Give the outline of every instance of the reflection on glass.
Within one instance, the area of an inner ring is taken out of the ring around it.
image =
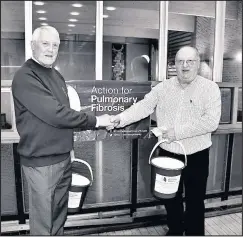
[[[60,72],[63,76],[66,81],[73,80],[95,80],[95,47],[94,36],[88,38],[84,35],[70,35],[67,40],[63,34],[61,36],[61,42],[60,46],[59,53],[56,63],[56,67]]]
[[[13,145],[11,144],[1,144],[1,216],[14,215],[18,215],[17,203],[19,200],[17,202],[16,188],[15,177],[16,179],[14,165],[13,149]]]
[[[114,2],[104,1],[104,14],[107,18],[104,18],[104,33],[103,56],[103,80],[110,80],[143,81],[157,80],[157,66],[159,23],[159,1],[152,1],[148,2],[144,1],[112,1]]]
[[[231,109],[231,105],[232,95],[231,91],[232,92],[230,88],[220,88],[221,96],[221,113],[220,124],[226,123],[230,123],[231,119],[231,113],[230,115]]]
[[[71,80],[95,80],[95,25],[96,3],[95,1],[85,1],[77,5],[73,5],[72,2],[64,1],[56,2],[58,1],[45,1],[43,5],[33,5],[33,29],[34,29],[42,25],[50,25],[56,28],[59,32],[61,41],[59,50],[59,54],[55,64],[55,68],[60,71],[66,81]]]
[[[141,202],[147,199],[155,199],[152,195],[150,187],[151,175],[151,165],[149,165],[148,158],[149,160],[150,153],[152,150],[157,141],[158,141],[157,138],[153,137],[153,138],[147,140],[139,139],[139,146],[138,150],[139,154],[138,166],[137,185],[137,194],[138,202]]]
[[[14,1],[1,1],[1,14],[2,12],[1,20],[2,18],[1,25],[1,80],[12,80],[16,71],[21,67],[25,60],[25,38],[24,31],[25,33],[24,24],[24,1],[20,2]]]
[[[12,127],[13,121],[13,109],[11,105],[11,100],[10,96],[11,96],[10,92],[10,88],[4,89],[6,89],[5,91],[1,90],[1,130],[9,131]]]
[[[235,14],[229,19],[226,18],[225,25],[224,51],[223,60],[224,58],[223,65],[223,73],[222,80],[223,82],[227,82],[242,83],[242,1],[232,1],[232,3],[231,2],[227,1],[226,4],[226,12],[228,12],[231,8],[232,10],[232,4],[233,4],[234,9],[236,9]]]
[[[242,122],[242,88],[239,89],[238,98],[238,103],[237,118],[237,122]]]
[[[143,82],[157,80],[158,50],[159,22],[159,1],[111,1],[113,2],[104,1],[104,10],[103,14],[107,16],[104,20],[103,56],[103,80],[117,80],[134,81]],[[126,183],[126,188],[120,187],[120,191],[118,191],[116,195],[124,193],[128,194],[122,198],[129,198],[131,190],[128,184],[131,180],[130,173],[131,167],[128,159],[127,161],[119,162],[120,170],[124,171],[121,173],[116,171],[116,179],[120,181],[121,184]],[[143,166],[148,163],[146,158],[145,162],[139,161],[138,180],[138,198],[142,199],[147,197],[147,193],[150,197],[149,186],[145,187],[148,184],[143,182],[147,179],[147,166]],[[130,145],[126,148],[127,141],[121,139],[118,143],[120,147],[126,147],[123,151],[129,153],[130,155],[131,149]],[[115,157],[120,154],[114,153]],[[105,168],[109,167],[108,162]],[[116,164],[114,163],[114,169],[116,168]],[[124,178],[124,174],[129,177]],[[108,10],[112,7],[112,11]]]
[[[170,1],[169,6],[169,18],[168,22],[169,26],[168,39],[168,54],[167,79],[177,75],[175,67],[175,56],[177,52],[181,47],[185,46],[189,46],[196,47],[200,53],[201,63],[199,71],[199,75],[200,75],[208,79],[212,80],[212,69],[213,65],[212,61],[213,57],[214,33],[215,23],[215,19],[213,18],[215,14],[215,1],[206,2],[206,1],[195,2],[191,1],[182,1],[184,2],[176,1],[177,2]]]
[[[242,189],[242,134],[236,134],[234,135],[233,154],[231,170],[230,185],[230,190],[235,189]]]
[[[207,193],[214,193],[218,192],[223,191],[224,183],[225,171],[225,167],[227,152],[227,135],[213,135],[212,138],[212,145],[210,149],[209,160],[209,174],[207,184]]]

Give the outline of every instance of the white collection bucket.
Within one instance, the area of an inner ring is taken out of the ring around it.
[[[71,186],[69,190],[68,208],[68,212],[71,213],[75,213],[80,212],[84,202],[88,189],[92,184],[93,180],[93,175],[91,167],[87,162],[80,159],[76,159],[74,155],[74,150],[72,150],[70,154],[71,154],[72,168],[71,166],[72,174],[72,179]],[[80,111],[81,109],[81,104],[80,99],[77,92],[72,86],[68,85],[67,84],[68,95],[70,104],[70,108],[75,109],[73,110]],[[91,176],[91,180],[90,180],[86,177],[82,175],[82,167],[78,167],[81,163],[85,164],[88,168],[90,172]]]
[[[181,174],[182,170],[186,167],[187,163],[187,161],[186,152],[184,147],[180,142],[176,141],[173,141],[181,146],[185,156],[185,163],[179,160],[172,157],[170,157],[160,156],[151,158],[155,150],[161,143],[165,141],[166,140],[162,140],[158,142],[157,142],[153,148],[150,154],[149,160],[149,164],[151,164],[151,191],[153,195],[157,198],[162,199],[167,199],[175,197],[176,193],[178,190],[180,179]]]
[[[84,202],[88,189],[92,184],[93,180],[93,175],[91,167],[87,162],[80,159],[72,159],[72,179],[71,186],[69,190],[68,207],[68,211],[69,213],[73,213],[80,212]],[[91,180],[81,174],[83,173],[79,166],[80,162],[81,163],[85,164],[88,168],[90,172],[91,176]]]

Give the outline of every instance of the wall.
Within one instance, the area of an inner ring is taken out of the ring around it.
[[[14,76],[15,73],[18,69],[25,61],[25,45],[24,38],[19,35],[19,37],[17,36],[19,38],[14,38],[17,37],[11,34],[10,38],[9,39],[5,38],[1,38],[1,66],[8,66],[6,67],[1,67],[1,80],[12,80]],[[7,67],[9,66],[15,66],[13,67]]]
[[[226,19],[225,24],[224,54],[223,73],[222,80],[226,82],[242,82],[242,62],[239,62],[234,59],[237,52],[242,52],[242,2],[237,0],[237,7],[238,11],[237,14],[237,19],[231,20]],[[211,18],[201,17],[197,17],[196,20],[195,38],[196,46],[200,53],[202,61],[206,60],[206,62],[202,65],[201,70],[201,74],[205,74],[203,75],[210,79],[213,77],[210,77],[212,66],[212,61],[214,46],[214,39],[215,19]],[[226,11],[230,7],[227,1],[227,6]]]
[[[225,25],[225,32],[224,53],[223,74],[223,81],[227,82],[231,82],[242,83],[242,61],[237,61],[234,56],[238,54],[236,53],[242,52],[242,3],[243,2],[239,1],[238,9],[237,20],[226,20]]]
[[[208,60],[210,60],[210,56],[214,55],[213,54],[214,46],[214,36],[215,20],[211,18],[201,17],[197,17],[196,20],[195,37],[195,45],[199,52],[201,57],[201,61]]]

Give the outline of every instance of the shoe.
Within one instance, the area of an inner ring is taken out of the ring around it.
[[[166,236],[183,236],[183,233],[181,233],[169,231],[166,233]]]

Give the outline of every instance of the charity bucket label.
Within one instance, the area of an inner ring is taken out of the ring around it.
[[[180,179],[180,175],[176,176],[164,176],[156,173],[155,184],[154,190],[160,193],[167,194],[171,194],[177,192],[179,184]]]
[[[69,191],[68,207],[69,208],[75,208],[79,207],[80,202],[82,194],[82,192],[73,192]]]

